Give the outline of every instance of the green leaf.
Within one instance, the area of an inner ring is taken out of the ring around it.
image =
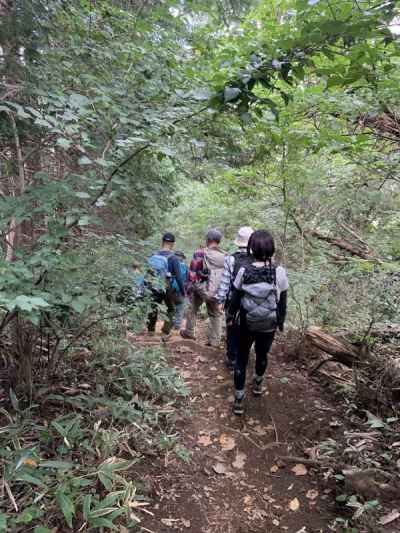
[[[43,126],[47,128],[51,128],[52,127],[50,123],[48,121],[39,118],[35,120],[35,124],[41,126]]]
[[[27,509],[22,512],[22,513],[18,515],[16,522],[19,523],[27,524],[31,523],[34,518],[34,515],[30,512],[31,511]]]
[[[34,533],[52,533],[52,529],[51,531],[49,528],[42,526],[36,526],[34,530]]]
[[[277,106],[275,103],[275,102],[268,98],[264,98],[263,101],[265,103],[268,105],[271,111],[274,115],[277,120],[279,116],[279,111]]]
[[[81,313],[85,310],[86,306],[86,305],[78,300],[71,302],[71,306],[74,310],[75,311],[80,314]]]
[[[82,156],[78,161],[79,164],[82,165],[91,165],[92,163],[92,161],[86,156]]]
[[[83,503],[83,516],[86,521],[88,520],[90,513],[92,497],[91,494],[87,494],[84,498]]]
[[[69,100],[71,107],[75,107],[73,108],[78,109],[85,107],[89,103],[89,99],[85,96],[77,93],[72,93],[70,96]]]
[[[366,410],[365,412],[366,412],[368,419],[367,423],[371,428],[380,429],[386,427],[386,424],[379,418],[374,415],[370,412]]]
[[[91,526],[93,527],[100,528],[104,527],[108,528],[112,530],[117,530],[117,527],[113,524],[111,520],[104,518],[96,518],[91,521]]]
[[[174,157],[175,156],[175,152],[170,148],[166,146],[162,146],[164,147],[159,147],[159,152],[165,155],[170,157]]]
[[[11,103],[10,101],[9,105],[15,108],[17,112],[17,115],[22,118],[31,118],[31,116],[27,113],[25,111],[23,107],[19,104],[17,104],[13,102]]]
[[[112,491],[113,487],[112,479],[102,471],[99,471],[98,473],[98,477],[101,482],[108,491]]]
[[[236,87],[230,87],[228,86],[224,88],[224,99],[225,103],[232,101],[237,99],[237,98],[241,93],[241,89],[240,89]]]
[[[115,511],[117,509],[114,507],[102,507],[94,510],[93,509],[90,515],[93,518],[97,518],[99,517],[108,515]]]
[[[7,529],[7,515],[4,515],[6,514],[0,512],[0,532],[2,531],[6,531]]]
[[[57,141],[57,145],[65,149],[71,148],[70,147],[72,143],[71,141],[65,138],[59,138]]]
[[[41,307],[49,307],[50,304],[42,298],[40,297],[31,297],[30,299],[31,303],[33,306],[38,308]]]
[[[205,88],[197,88],[199,89],[194,89],[184,96],[186,96],[198,101],[205,101],[210,99],[211,97],[211,93],[209,89]]]
[[[10,400],[13,408],[17,413],[19,410],[19,402],[16,395],[15,394],[14,390],[11,388],[9,390]]]
[[[247,125],[251,124],[252,123],[252,119],[251,114],[247,112],[244,112],[240,114],[240,117],[243,123]]]
[[[86,192],[82,191],[80,192],[76,192],[75,195],[76,197],[84,199],[90,199],[91,195]]]
[[[39,466],[45,468],[65,469],[63,470],[72,469],[74,466],[74,464],[69,462],[61,461],[54,461],[48,460],[50,461],[45,461],[40,463]]]
[[[72,520],[75,513],[74,503],[71,497],[65,493],[62,489],[61,489],[56,492],[56,499],[59,506],[64,516],[68,526],[72,529]]]
[[[85,216],[80,217],[78,222],[78,226],[87,226],[90,222],[90,217],[87,215],[83,215]]]
[[[23,481],[40,487],[44,488],[46,487],[45,483],[44,483],[39,479],[30,474],[22,472],[15,479],[18,481]]]
[[[128,460],[123,460],[112,463],[103,463],[101,466],[101,470],[108,472],[113,472],[126,470],[130,468],[131,468],[134,463],[134,461]]]
[[[68,430],[61,424],[56,420],[55,420],[51,422],[51,426],[53,426],[56,430],[62,437],[66,437],[68,432]]]
[[[16,307],[24,311],[31,311],[38,308],[49,307],[49,304],[42,298],[23,295],[18,295],[13,302],[12,300],[8,306],[8,307],[12,309]]]

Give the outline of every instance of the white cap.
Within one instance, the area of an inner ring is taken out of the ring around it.
[[[239,228],[237,235],[234,242],[238,247],[247,247],[248,243],[249,240],[254,231],[253,228],[246,226]]]

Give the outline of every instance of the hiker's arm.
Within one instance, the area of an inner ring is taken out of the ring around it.
[[[234,281],[233,286],[232,292],[228,308],[226,313],[229,322],[233,322],[239,311],[243,294],[242,285],[243,281],[243,277],[245,269],[241,267]]]
[[[231,262],[232,256],[226,256],[224,262],[224,268],[216,295],[217,302],[221,304],[225,302],[231,286],[231,281],[232,273]]]
[[[183,296],[185,293],[184,281],[182,277],[178,259],[174,256],[169,257],[170,271],[173,276],[174,276],[177,282],[180,291]]]
[[[287,308],[287,290],[281,293],[277,308],[278,322],[278,327],[280,331],[283,331],[284,324],[286,316]]]

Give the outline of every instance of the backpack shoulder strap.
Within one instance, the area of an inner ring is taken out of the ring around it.
[[[234,259],[233,272],[233,277],[235,278],[241,267],[245,267],[246,266],[250,263],[250,259],[246,252],[238,251],[233,254],[232,255]]]
[[[209,264],[207,258],[207,254],[205,250],[202,258],[203,263],[208,267],[206,268],[209,268]]]

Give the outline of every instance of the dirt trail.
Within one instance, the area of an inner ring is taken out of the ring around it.
[[[272,533],[285,531],[289,533],[328,533],[335,517],[333,503],[335,498],[328,483],[321,484],[311,467],[280,460],[281,456],[304,456],[304,450],[312,446],[313,441],[330,438],[337,422],[334,409],[324,398],[324,393],[284,355],[284,345],[276,342],[270,357],[266,393],[260,398],[254,398],[249,390],[247,395],[245,416],[237,417],[231,414],[232,390],[232,374],[223,366],[223,351],[206,347],[201,334],[196,342],[173,337],[168,343],[171,361],[179,371],[191,391],[190,413],[178,426],[180,442],[192,455],[188,465],[173,454],[155,460],[151,467],[146,466],[140,473],[145,479],[154,502],[147,508],[152,514],[142,514],[141,531],[159,533],[171,531],[183,531],[197,533]],[[138,343],[145,343],[144,339],[137,338]]]

